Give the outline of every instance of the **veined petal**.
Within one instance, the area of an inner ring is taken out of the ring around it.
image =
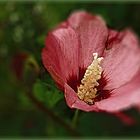
[[[76,11],[72,13],[68,19],[67,23],[72,27],[75,29],[78,27],[79,27],[79,26],[83,21],[87,21],[98,17],[91,15],[93,14],[88,13],[85,11]]]
[[[57,28],[70,26],[74,29],[77,29],[79,26],[83,21],[87,21],[93,19],[100,18],[97,16],[93,16],[92,14],[88,13],[85,11],[77,11],[73,12],[69,17],[68,20],[64,21],[57,26]]]
[[[69,78],[70,77],[74,75],[76,78],[77,81],[79,72],[78,65],[79,65],[78,60],[78,52],[79,46],[77,36],[75,32],[72,28],[68,27],[67,28],[63,28],[57,29],[51,33],[50,33],[46,39],[46,46],[43,50],[42,53],[42,57],[43,63],[46,68],[54,79],[57,84],[63,89],[64,88],[64,84]]]
[[[96,107],[95,105],[89,105],[83,101],[79,99],[76,92],[67,84],[65,84],[65,96],[67,104],[70,108],[74,108],[82,110],[87,112],[92,111],[99,111]]]
[[[108,31],[104,21],[100,18],[94,18],[94,19],[81,22],[77,31],[79,35],[80,41],[81,43],[79,55],[79,65],[81,69],[83,68],[87,68],[91,63],[93,59],[93,53],[98,53],[99,56],[101,56],[105,48],[105,43],[107,39],[108,33]]]
[[[67,21],[61,23],[58,27],[58,28],[63,27],[71,26],[75,31],[78,35],[80,44],[79,53],[79,61],[80,73],[80,77],[82,77],[84,72],[85,72],[85,69],[89,66],[93,59],[93,53],[98,53],[99,56],[101,56],[105,48],[105,43],[107,39],[108,33],[108,29],[107,29],[105,21],[99,16],[95,16],[91,14],[84,11],[77,11],[73,13],[72,13],[68,19]]]
[[[113,93],[109,98],[99,101],[101,102],[96,102],[95,105],[101,110],[107,111],[110,112],[122,111],[121,110],[127,109],[133,106],[137,106],[137,104],[140,104],[140,72],[138,72],[130,82],[123,86],[117,89],[113,90],[114,95]]]
[[[105,85],[105,89],[113,89],[117,88],[130,81],[139,69],[140,67],[140,50],[138,42],[138,40],[135,34],[128,30],[124,31],[119,34],[115,36],[114,37],[107,47],[110,48],[104,51],[104,59],[102,65],[105,75],[108,81],[106,87]],[[115,35],[113,31],[112,33]]]

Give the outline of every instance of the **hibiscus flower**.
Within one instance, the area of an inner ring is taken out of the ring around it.
[[[46,45],[43,49],[42,54],[42,60],[45,67],[51,75],[55,81],[57,85],[64,93],[67,105],[71,108],[79,109],[85,111],[104,111],[112,113],[115,112],[130,108],[130,107],[140,105],[140,51],[138,39],[136,35],[129,29],[126,29],[120,32],[114,30],[107,27],[105,22],[100,16],[96,15],[92,15],[84,11],[78,11],[73,13],[72,13],[68,19],[62,23],[55,29],[49,33],[46,39]]]

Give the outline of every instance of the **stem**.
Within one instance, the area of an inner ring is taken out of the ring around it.
[[[36,106],[37,107],[42,111],[48,115],[51,119],[60,124],[64,127],[65,127],[66,130],[70,133],[71,133],[71,135],[75,136],[79,136],[79,134],[75,131],[73,127],[67,123],[62,119],[58,116],[52,112],[52,111],[42,104],[42,102],[40,102],[37,98],[36,100],[36,96],[35,98],[31,92],[26,92],[26,94],[28,97]]]
[[[79,111],[80,110],[76,109],[72,120],[72,126],[75,128],[77,125],[79,113]]]

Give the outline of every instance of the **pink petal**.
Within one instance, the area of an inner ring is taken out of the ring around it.
[[[42,57],[43,63],[46,68],[50,73],[51,75],[61,88],[64,88],[64,84],[69,78],[69,77],[74,75],[74,76],[78,78],[79,69],[78,66],[78,51],[79,47],[77,36],[75,32],[72,28],[68,27],[67,28],[63,28],[57,29],[48,35],[47,39],[46,40],[46,47],[43,49],[42,53]]]
[[[115,40],[116,42],[120,40],[118,37],[119,36],[119,32],[115,30],[109,29],[108,30],[108,37],[106,43],[106,49],[111,49],[112,47],[112,45],[111,42],[112,44]]]
[[[96,52],[101,56],[105,48],[105,43],[108,35],[108,31],[104,21],[100,16],[94,16],[84,11],[78,11],[73,13],[72,13],[68,20],[61,23],[57,28],[60,28],[70,26],[75,29],[76,33],[78,33],[80,45],[79,50],[79,57],[80,77],[80,81],[83,74],[86,67],[90,65],[93,59],[93,55],[92,54]]]
[[[135,34],[128,30],[127,30],[117,35],[117,33],[116,32],[116,37],[113,38],[108,47],[108,48],[112,48],[108,50],[105,50],[103,64],[102,64],[105,75],[108,80],[107,84],[105,88],[106,89],[112,89],[117,88],[129,81],[130,81],[139,69],[140,67],[140,50],[138,42],[138,40]],[[115,35],[114,32],[113,34]]]
[[[86,21],[96,18],[96,16],[92,16],[94,15],[88,13],[85,11],[76,11],[72,13],[68,19],[68,21],[67,21],[69,25],[75,29],[78,27],[79,27],[80,24],[84,21]]]
[[[140,103],[136,105],[136,108],[140,114]]]
[[[70,108],[74,108],[89,112],[90,111],[98,111],[98,110],[95,105],[89,105],[85,103],[85,102],[80,100],[77,95],[77,94],[69,85],[65,84],[65,96],[67,104]]]
[[[86,20],[82,22],[77,30],[77,31],[79,34],[81,45],[79,57],[80,68],[87,68],[91,63],[93,59],[93,53],[97,53],[101,56],[105,48],[105,43],[107,39],[108,31],[104,21],[100,18],[95,18],[92,20]]]
[[[108,111],[106,112],[112,112],[119,111],[129,108],[133,106],[136,106],[140,104],[140,71],[133,79],[132,81],[125,85],[119,88],[114,90],[111,97],[108,98],[100,101],[101,102],[96,102],[95,106],[96,105],[100,110]]]
[[[136,122],[133,118],[129,116],[124,113],[120,112],[117,112],[112,114],[114,115],[120,119],[124,124],[129,125],[134,125]]]
[[[87,21],[92,19],[99,18],[98,16],[93,16],[92,14],[88,13],[85,11],[76,11],[72,13],[69,17],[67,21],[64,21],[57,26],[57,28],[70,26],[75,29],[78,27],[79,27],[79,26],[83,21]]]

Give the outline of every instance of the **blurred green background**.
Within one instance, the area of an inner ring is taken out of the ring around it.
[[[75,111],[68,108],[65,102],[63,94],[56,87],[53,81],[43,66],[41,60],[41,51],[44,46],[45,38],[49,30],[53,29],[59,23],[67,18],[70,13],[76,10],[85,10],[92,13],[99,14],[104,17],[109,27],[119,30],[130,27],[140,36],[140,3],[116,2],[63,2],[12,2],[0,2],[0,137],[58,137],[74,137],[72,136],[86,137],[140,137],[140,115],[137,110],[133,108],[124,112],[136,119],[136,125],[128,126],[124,124],[116,117],[110,114],[90,112],[91,113],[80,112],[75,127],[73,124]]]

